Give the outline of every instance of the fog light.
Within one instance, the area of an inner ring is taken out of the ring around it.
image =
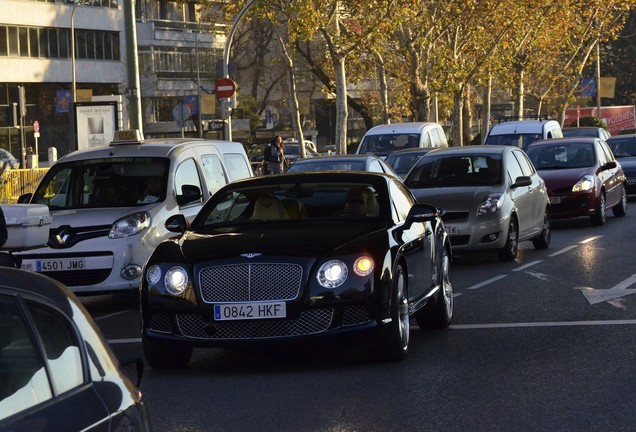
[[[496,233],[491,233],[483,237],[482,238],[482,242],[485,243],[492,242],[496,241],[499,237],[499,233],[498,232]]]
[[[141,276],[141,272],[142,270],[140,266],[136,265],[130,265],[121,270],[121,277],[127,280],[131,280]]]

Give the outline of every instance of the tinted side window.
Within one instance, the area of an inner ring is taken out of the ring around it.
[[[68,319],[56,310],[35,302],[27,302],[28,307],[34,323],[41,339],[50,368],[50,377],[55,394],[59,395],[84,383],[84,370],[80,350],[79,339],[74,327]]]
[[[228,169],[228,174],[230,181],[251,177],[251,172],[250,167],[243,155],[235,153],[230,154],[224,154],[224,159]],[[308,147],[307,149],[308,153],[309,151]]]
[[[506,155],[506,170],[508,174],[509,178],[511,182],[515,182],[518,177],[524,175],[521,167],[515,156],[511,152]]]
[[[436,140],[434,136],[432,140],[431,139],[430,132],[424,132],[422,135],[422,140],[421,147],[427,147],[436,146],[435,144]]]
[[[404,221],[406,218],[411,208],[414,203],[411,199],[409,194],[405,191],[404,187],[394,182],[390,182],[390,195],[392,199],[395,206],[395,210],[397,217],[397,221]]]
[[[214,194],[214,193],[228,182],[220,159],[217,155],[212,154],[208,155],[202,155],[201,160],[203,167],[203,173],[208,189],[210,195]]]
[[[193,159],[188,159],[181,163],[178,167],[175,174],[175,189],[178,196],[183,195],[183,191],[182,187],[185,185],[190,185],[199,187],[200,190],[202,190],[202,186],[200,181],[196,164]],[[196,202],[202,202],[200,200]]]
[[[513,153],[515,156],[521,167],[524,176],[530,176],[534,174],[535,170],[531,163],[523,152],[519,151],[514,151]]]
[[[379,162],[376,160],[372,160],[369,166],[369,171],[374,172],[384,173],[384,171],[381,166]]]
[[[36,350],[30,337],[25,324],[14,298],[0,295],[0,420],[32,407],[52,398],[51,388],[45,371],[43,362]]]

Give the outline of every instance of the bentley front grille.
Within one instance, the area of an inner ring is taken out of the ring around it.
[[[333,318],[333,308],[315,309],[302,312],[298,319],[288,320],[260,320],[225,322],[206,323],[199,314],[176,314],[178,329],[184,337],[201,339],[234,340],[259,339],[301,336],[322,333],[330,328]]]
[[[205,268],[201,270],[199,278],[201,293],[204,302],[210,303],[252,301],[293,300],[299,296],[302,278],[302,266],[294,264],[262,263],[264,264],[241,264],[223,265]]]

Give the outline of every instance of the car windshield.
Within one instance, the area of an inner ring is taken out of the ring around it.
[[[130,157],[128,158],[98,159],[55,164],[47,173],[34,193],[31,203],[48,205],[52,210],[76,208],[127,207],[159,202],[165,200],[168,175],[169,160],[164,158]]]
[[[394,134],[368,135],[364,137],[358,153],[371,153],[384,155],[396,150],[407,148],[414,148],[419,146],[420,135],[417,133],[404,133],[402,134]]]
[[[408,188],[460,187],[501,184],[501,158],[500,154],[476,155],[463,155],[423,156],[404,181]]]
[[[513,146],[521,148],[526,149],[529,144],[535,141],[542,139],[542,134],[532,133],[534,134],[508,134],[490,135],[486,138],[485,144],[490,145],[500,145]]]
[[[351,160],[336,161],[332,160],[313,160],[310,162],[296,163],[289,168],[288,172],[315,171],[331,171],[335,170],[356,171],[365,171],[365,162],[362,160],[351,161]]]
[[[549,170],[575,168],[592,167],[595,162],[594,153],[592,144],[582,143],[580,144],[574,143],[566,145],[539,145],[529,147],[526,151],[528,156],[538,170]]]
[[[382,212],[379,203],[384,201],[378,190],[369,184],[351,183],[285,183],[274,185],[245,187],[228,189],[223,193],[218,193],[203,208],[192,223],[191,229],[195,230],[227,225],[250,224],[266,221],[313,220],[356,219],[373,219],[379,217]]]
[[[616,158],[631,157],[636,157],[636,139],[631,137],[629,138],[622,138],[610,138],[607,142]]]

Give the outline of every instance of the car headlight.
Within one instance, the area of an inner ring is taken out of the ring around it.
[[[594,187],[594,177],[590,175],[586,175],[577,182],[572,188],[572,192],[584,192],[592,190]]]
[[[186,288],[188,284],[189,280],[187,271],[182,267],[175,266],[169,269],[166,273],[164,279],[164,283],[166,290],[170,293],[174,295],[178,295],[182,293]]]
[[[374,262],[372,258],[368,256],[361,256],[354,262],[353,269],[354,273],[359,276],[366,276],[372,273],[374,269]]]
[[[477,215],[482,215],[495,212],[501,208],[503,204],[503,195],[500,193],[492,193],[494,194],[489,194],[479,207]]]
[[[346,264],[339,260],[331,260],[320,266],[317,275],[317,279],[320,285],[326,288],[335,288],[343,284],[347,278],[348,274],[348,270]]]
[[[142,232],[150,226],[151,220],[149,213],[145,212],[141,212],[129,215],[114,222],[110,230],[109,235],[109,239],[123,238],[137,234]]]

